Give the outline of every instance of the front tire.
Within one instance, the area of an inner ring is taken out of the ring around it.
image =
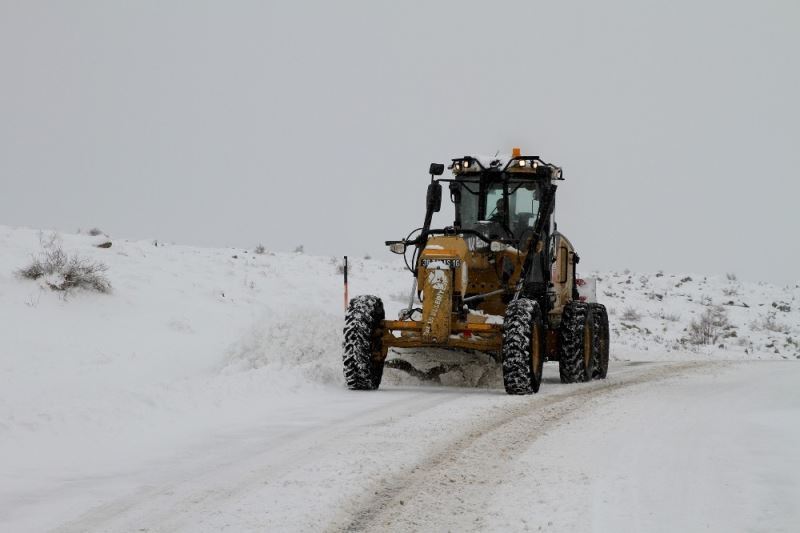
[[[541,311],[537,301],[524,298],[520,298],[508,304],[503,324],[502,362],[504,386],[507,393],[517,395],[530,394],[538,392],[541,382],[544,358],[544,330]]]
[[[378,388],[382,377],[384,362],[381,358],[382,344],[380,326],[385,317],[384,307],[380,298],[373,296],[358,296],[350,300],[345,319],[343,350],[343,370],[347,387],[352,390],[374,390]]]

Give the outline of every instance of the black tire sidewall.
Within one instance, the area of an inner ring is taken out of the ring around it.
[[[504,388],[508,394],[529,394],[538,392],[541,381],[541,372],[544,356],[542,313],[536,300],[521,298],[510,303],[507,308],[504,319],[501,359],[503,374]],[[534,368],[531,353],[533,346],[533,336],[537,330],[537,323],[539,333],[540,367],[537,373]]]
[[[381,349],[378,329],[385,316],[384,308],[381,299],[374,296],[358,296],[350,300],[345,319],[343,346],[343,371],[348,388],[355,390],[373,390],[379,387],[383,372],[383,361],[379,362],[374,360],[373,353]]]
[[[561,324],[559,328],[559,375],[562,383],[573,383],[585,381],[586,375],[583,355],[584,333],[589,308],[585,302],[571,301],[566,304],[562,313]]]

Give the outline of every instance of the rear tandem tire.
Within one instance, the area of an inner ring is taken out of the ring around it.
[[[508,304],[506,311],[503,325],[502,358],[502,363],[504,386],[507,393],[517,395],[530,394],[538,392],[541,382],[544,358],[544,329],[540,307],[536,301],[524,298],[520,298]]]
[[[343,370],[347,387],[352,390],[374,390],[378,388],[382,377],[384,362],[377,359],[381,354],[381,344],[380,331],[381,323],[385,317],[384,307],[380,298],[373,296],[358,296],[350,300],[345,319],[343,350]]]
[[[564,306],[559,333],[559,370],[561,383],[573,383],[586,381],[591,378],[591,372],[587,373],[585,361],[586,339],[587,333],[591,338],[591,330],[587,330],[589,310],[588,304],[577,301],[571,301]],[[589,350],[593,344],[589,341]]]
[[[604,305],[596,303],[591,304],[594,326],[597,330],[598,356],[598,360],[592,375],[593,379],[605,379],[607,376],[609,360],[609,324],[607,311]]]

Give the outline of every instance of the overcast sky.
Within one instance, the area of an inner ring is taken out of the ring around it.
[[[786,283],[799,281],[800,71],[800,4],[794,1],[566,2],[236,2],[100,1],[42,2],[0,0],[0,224],[75,229],[97,226],[120,238],[152,238],[196,245],[253,247],[261,241],[271,250],[290,250],[302,242],[309,254],[364,255],[397,260],[381,244],[422,224],[428,163],[474,153],[508,152],[515,146],[565,168],[556,210],[560,228],[578,248],[584,268],[737,273],[741,278]]]

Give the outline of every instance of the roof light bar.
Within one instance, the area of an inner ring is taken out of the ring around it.
[[[515,150],[513,156],[501,168],[502,159],[496,159],[492,160],[488,169],[477,158],[470,156],[452,159],[448,169],[453,171],[456,174],[476,174],[486,170],[495,171],[517,173],[529,175],[532,174],[536,177],[548,177],[554,180],[563,180],[562,171],[559,167],[542,161],[538,156],[522,156]]]
[[[451,164],[448,168],[456,172],[477,172],[484,169],[478,160],[470,156],[466,156],[457,159],[453,159]]]

